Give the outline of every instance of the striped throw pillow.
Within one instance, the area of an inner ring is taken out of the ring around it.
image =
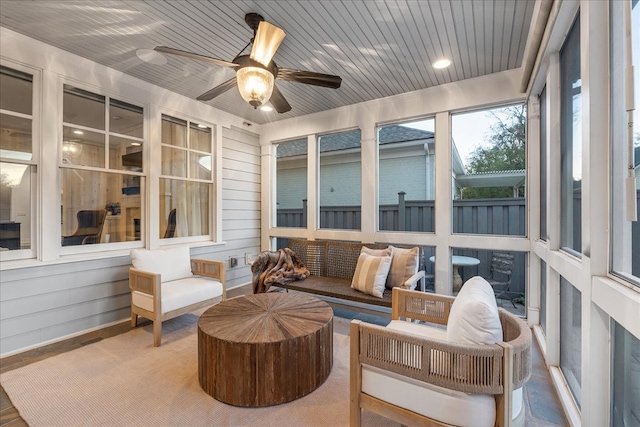
[[[382,298],[385,287],[386,278],[391,264],[391,256],[372,256],[362,252],[359,256],[355,272],[352,281],[351,287],[367,294]]]

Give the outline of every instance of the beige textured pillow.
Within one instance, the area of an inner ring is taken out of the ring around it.
[[[418,272],[419,262],[419,248],[416,247],[409,249],[398,248],[391,245],[392,251],[392,258],[391,265],[386,282],[386,287],[390,289],[397,286],[400,286],[413,275]]]
[[[391,263],[391,256],[373,256],[366,253],[361,253],[359,257],[354,275],[352,281],[351,287],[367,294],[382,298],[385,287],[385,283]]]
[[[369,255],[376,256],[392,256],[393,245],[392,247],[391,245],[384,249],[374,249],[363,246],[361,249],[361,253],[365,253]]]

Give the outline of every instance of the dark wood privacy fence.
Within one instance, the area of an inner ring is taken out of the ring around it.
[[[481,199],[453,200],[453,230],[457,233],[511,235],[524,236],[526,231],[526,207],[524,198],[503,198],[499,199]],[[394,231],[435,232],[435,205],[433,200],[405,201],[405,192],[399,192],[398,204],[379,206],[379,230]],[[361,206],[320,206],[320,228],[341,229],[361,229]],[[303,199],[303,207],[296,209],[277,209],[277,227],[306,227],[307,221],[307,202]]]

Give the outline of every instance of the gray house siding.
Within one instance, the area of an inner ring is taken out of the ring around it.
[[[3,270],[0,285],[0,354],[5,355],[101,327],[115,322],[126,321],[130,318],[130,296],[128,284],[129,255],[111,257],[106,253],[101,255],[101,259],[58,263],[48,263],[33,267]],[[250,266],[244,264],[244,253],[250,253],[255,256],[260,251],[260,150],[258,136],[239,129],[223,129],[222,176],[222,239],[224,245],[198,247],[191,250],[191,255],[209,259],[226,260],[231,256],[238,256],[239,267],[227,269],[227,289],[251,282]]]
[[[379,205],[398,204],[398,193],[402,191],[406,193],[405,200],[427,200],[426,177],[427,172],[425,156],[418,157],[400,157],[380,160],[379,179]]]

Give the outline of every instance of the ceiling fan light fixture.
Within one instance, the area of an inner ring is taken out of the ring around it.
[[[255,108],[259,107],[268,101],[272,95],[274,84],[274,75],[269,71],[265,69],[257,67],[247,66],[237,70],[236,75],[238,88],[242,98]]]

